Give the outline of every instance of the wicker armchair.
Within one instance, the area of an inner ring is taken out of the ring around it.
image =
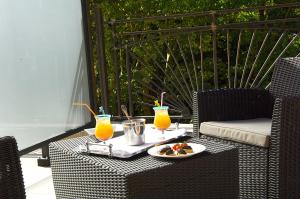
[[[25,194],[25,190],[24,186],[23,179],[18,151],[17,144],[15,138],[11,137],[3,137],[1,138],[0,139],[0,199],[24,199],[26,198]]]
[[[230,144],[237,146],[239,150],[240,188],[240,198],[300,198],[300,104],[300,65],[300,57],[298,58],[288,58],[279,60],[276,64],[272,78],[272,82],[269,91],[256,89],[232,89],[195,92],[193,102],[194,134],[212,140]],[[263,118],[272,118],[272,126],[269,147],[267,148],[241,143],[226,139],[202,135],[199,131],[200,123],[209,121],[245,120],[246,119]]]

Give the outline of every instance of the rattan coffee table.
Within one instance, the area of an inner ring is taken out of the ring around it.
[[[207,147],[206,151],[189,158],[173,160],[169,159],[160,159],[155,157],[149,156],[146,152],[129,159],[119,159],[100,156],[77,153],[73,151],[73,149],[89,140],[93,140],[92,136],[54,142],[50,144],[50,157],[55,191],[57,199],[88,199],[111,198],[131,198],[142,199],[149,198],[153,199],[160,198],[203,198],[207,199],[212,198],[232,199],[237,198],[239,193],[238,166],[238,150],[232,146],[196,138],[188,139],[188,142],[200,143]]]

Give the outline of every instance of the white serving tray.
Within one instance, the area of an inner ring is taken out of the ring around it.
[[[181,129],[169,131],[165,131],[164,136],[163,134],[164,139],[162,139],[162,135],[160,131],[151,128],[146,126],[145,131],[145,144],[137,146],[129,146],[126,144],[124,136],[116,137],[106,141],[104,145],[103,142],[97,143],[88,143],[79,146],[74,149],[77,152],[81,152],[94,154],[105,155],[121,158],[128,158],[145,151],[157,144],[162,144],[170,141],[187,135],[185,129]]]

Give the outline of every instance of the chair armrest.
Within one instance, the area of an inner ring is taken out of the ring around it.
[[[21,166],[17,144],[17,143],[14,137],[6,136],[4,137],[0,137],[0,198],[11,199],[24,199],[26,198],[23,178]]]
[[[216,121],[237,120],[259,118],[265,117],[270,119],[272,115],[273,105],[274,104],[273,99],[269,91],[261,89],[219,89],[221,90],[216,90],[195,92],[193,102],[193,115],[194,131],[194,135],[198,134],[199,126],[202,122],[207,121]]]
[[[300,103],[300,97],[285,97],[281,98],[277,98],[275,101],[272,120],[272,126],[270,143],[269,154],[269,172],[268,176],[269,186],[269,194],[270,198],[300,198],[300,166]]]

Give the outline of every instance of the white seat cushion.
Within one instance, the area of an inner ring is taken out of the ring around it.
[[[205,135],[213,136],[228,140],[259,146],[264,147],[269,147],[269,140],[271,132],[271,119],[265,118],[258,118],[256,119],[245,120],[225,121],[215,121],[205,122],[201,123],[200,128],[200,132]]]

